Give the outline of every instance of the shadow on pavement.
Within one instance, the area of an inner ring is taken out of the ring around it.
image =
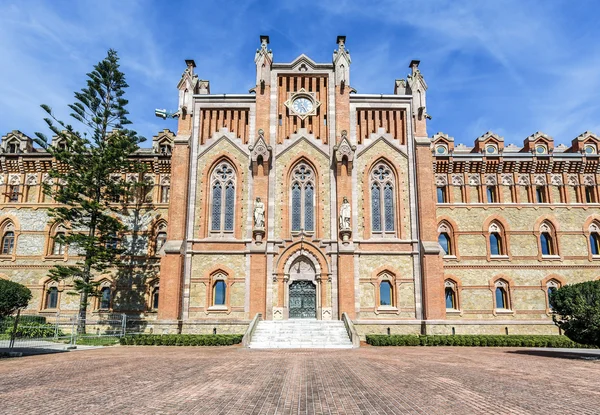
[[[508,351],[507,353],[536,356],[545,357],[569,359],[588,360],[600,360],[600,350],[586,349],[527,349],[523,350]]]
[[[47,348],[15,348],[11,349],[7,348],[0,348],[0,358],[30,356],[46,354],[61,353],[67,352],[70,350],[66,350]]]

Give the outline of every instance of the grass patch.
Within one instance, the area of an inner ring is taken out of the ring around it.
[[[119,338],[111,336],[78,336],[76,343],[77,345],[100,346],[110,346],[114,345],[119,344]]]

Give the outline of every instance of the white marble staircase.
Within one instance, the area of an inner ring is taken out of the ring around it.
[[[248,347],[254,348],[352,348],[353,346],[342,321],[327,321],[312,319],[292,319],[288,320],[266,321],[259,321]]]

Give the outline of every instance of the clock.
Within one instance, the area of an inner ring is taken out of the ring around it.
[[[317,110],[321,104],[316,98],[316,93],[307,91],[303,88],[296,92],[293,92],[288,95],[288,100],[283,104],[290,110],[290,115],[294,115],[303,120],[308,117],[317,115]]]
[[[297,114],[302,115],[306,115],[312,111],[314,107],[312,100],[305,96],[300,96],[293,100],[292,107]]]

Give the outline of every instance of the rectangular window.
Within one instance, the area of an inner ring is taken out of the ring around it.
[[[11,185],[9,189],[9,201],[12,202],[18,202],[20,193],[19,194],[20,188],[20,186],[18,185]]]
[[[536,189],[536,199],[537,203],[547,203],[547,200],[545,190],[543,186],[537,186]]]
[[[498,203],[496,190],[495,186],[487,186],[487,202],[490,203]]]
[[[440,203],[447,203],[447,198],[446,187],[437,187],[437,202]]]
[[[594,188],[593,186],[586,186],[585,189],[585,193],[586,203],[596,203]]]

